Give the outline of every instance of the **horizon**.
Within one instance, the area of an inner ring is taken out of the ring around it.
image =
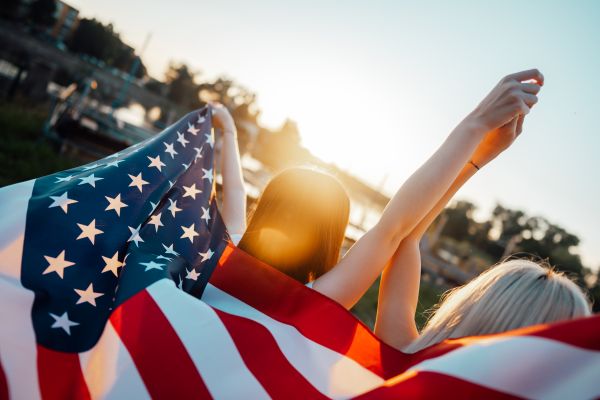
[[[150,75],[162,80],[169,60],[180,61],[203,72],[199,79],[227,76],[256,93],[262,124],[273,129],[289,118],[297,122],[303,145],[323,160],[335,164],[377,188],[384,181],[383,192],[392,196],[406,178],[432,154],[461,119],[466,116],[505,74],[536,67],[546,76],[539,102],[525,120],[524,131],[512,147],[480,171],[457,194],[453,200],[469,200],[479,208],[475,219],[487,218],[495,203],[522,210],[531,216],[541,215],[579,237],[583,265],[596,271],[600,266],[600,233],[595,229],[600,201],[600,158],[596,156],[600,141],[594,130],[597,105],[593,104],[600,86],[600,53],[596,41],[600,34],[600,2],[543,2],[486,4],[428,2],[418,4],[382,2],[376,4],[319,2],[286,5],[265,0],[251,4],[231,1],[207,4],[188,4],[182,1],[169,2],[168,8],[181,10],[165,19],[167,5],[131,2],[72,0],[67,2],[79,10],[81,18],[95,18],[104,23],[112,23],[125,42],[138,50],[149,32],[153,35],[142,57]]]

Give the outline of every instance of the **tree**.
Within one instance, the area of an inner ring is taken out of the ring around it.
[[[51,26],[55,23],[55,19],[56,5],[55,0],[37,0],[32,3],[31,4],[29,12],[29,18],[31,22],[35,25],[39,27],[46,28]]]

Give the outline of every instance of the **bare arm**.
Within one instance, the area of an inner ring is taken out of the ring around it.
[[[347,308],[351,308],[365,292],[388,263],[400,244],[435,206],[449,189],[461,170],[479,145],[485,141],[487,132],[505,125],[519,115],[527,114],[538,98],[532,93],[537,93],[540,86],[520,81],[527,79],[537,79],[539,83],[544,80],[538,70],[530,70],[507,76],[502,79],[474,111],[459,123],[433,155],[403,184],[387,205],[378,223],[359,240],[354,245],[336,267],[314,281],[313,288],[334,299]]]
[[[222,130],[221,172],[223,180],[223,191],[222,214],[227,230],[231,233],[243,233],[246,228],[246,192],[244,184],[237,138],[237,130],[233,119],[225,107],[219,103],[210,103],[214,111],[214,115],[215,125]]]

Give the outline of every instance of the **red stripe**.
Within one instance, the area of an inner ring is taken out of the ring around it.
[[[52,350],[38,344],[37,347],[37,365],[39,384],[41,396],[44,400],[59,399],[90,399],[91,397],[81,369],[80,361],[78,353],[71,353]]]
[[[199,373],[177,334],[155,301],[146,290],[142,290],[117,308],[110,317],[110,321],[129,352],[151,397],[156,399],[189,398],[208,399],[212,398]],[[201,340],[199,332],[198,340]]]
[[[430,399],[434,400],[446,398],[500,400],[522,399],[518,397],[447,375],[426,371],[413,372],[411,371],[388,381],[382,386],[355,398],[355,400],[381,400],[407,398]]]
[[[278,321],[295,326],[305,337],[348,357],[380,376],[387,379],[402,372],[415,363],[412,355],[403,353],[380,341],[369,328],[356,318],[338,303],[314,290],[307,288],[300,283],[229,243],[221,256],[217,266],[210,279],[210,283]]]
[[[254,321],[214,309],[228,331],[246,365],[271,397],[275,399],[323,399],[327,398],[307,381],[289,362],[280,349],[269,330],[262,325]]]
[[[7,379],[2,365],[1,358],[0,360],[0,399],[8,399],[9,397],[8,384]]]

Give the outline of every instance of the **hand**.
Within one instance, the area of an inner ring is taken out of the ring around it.
[[[524,115],[520,115],[514,117],[511,121],[497,129],[492,130],[487,133],[474,152],[471,159],[478,167],[482,167],[491,161],[510,146],[521,133],[524,119]]]
[[[528,114],[531,107],[538,102],[537,94],[544,82],[544,76],[536,69],[532,69],[508,75],[500,80],[500,81],[472,112],[468,115],[466,119],[475,123],[487,132],[503,127],[511,122],[518,116],[523,116]],[[534,79],[537,83],[526,82]]]
[[[234,120],[227,108],[222,104],[218,102],[210,101],[208,102],[213,110],[213,120],[215,127],[219,128],[224,132],[229,132],[236,133],[236,128]]]

